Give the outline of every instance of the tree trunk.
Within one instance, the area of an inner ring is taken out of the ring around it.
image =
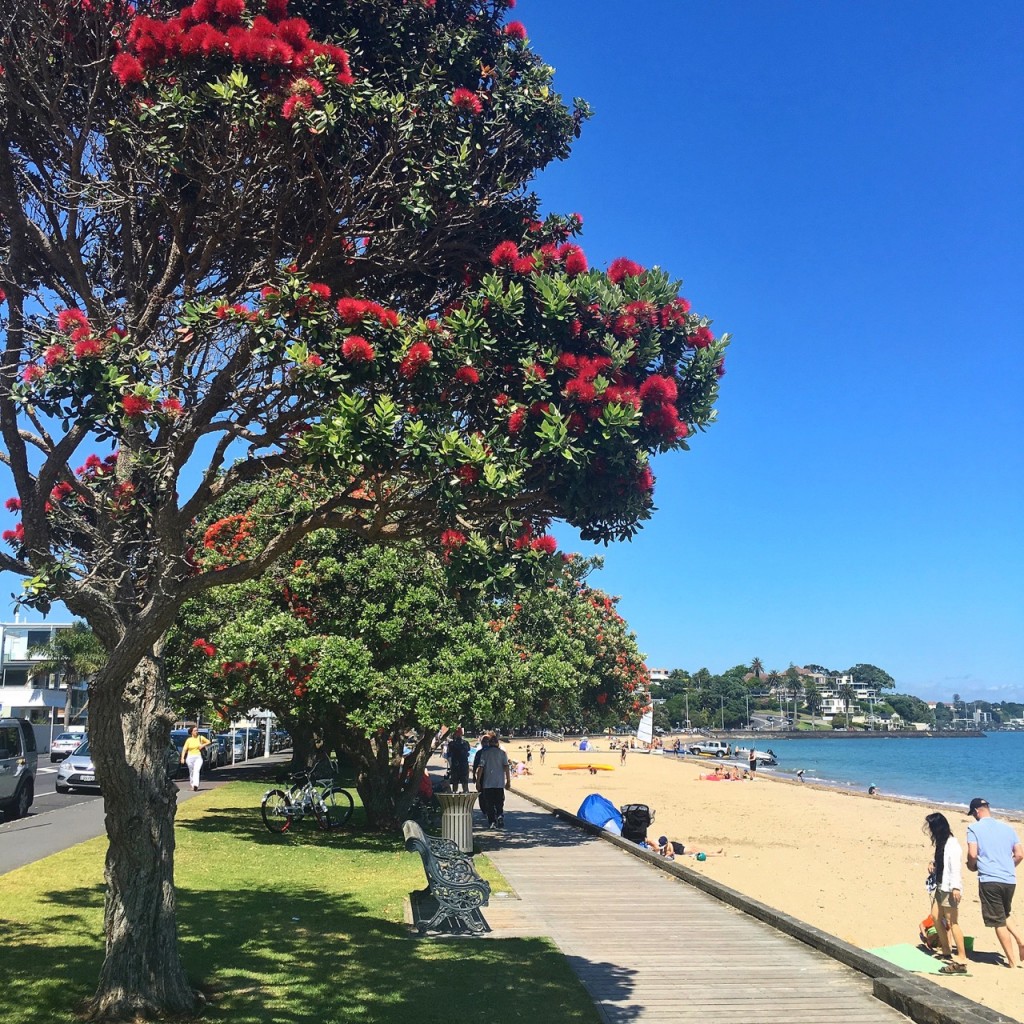
[[[402,755],[404,743],[401,730],[372,739],[339,729],[335,741],[357,767],[357,789],[365,811],[369,829],[377,831],[393,831],[399,829],[417,795],[419,783],[429,757],[435,732],[426,730],[408,757]]]
[[[106,953],[95,995],[86,1003],[85,1018],[94,1021],[120,1021],[195,1014],[200,1000],[189,983],[178,954],[173,869],[176,787],[165,777],[171,720],[159,651],[141,660],[128,680],[116,677],[116,667],[108,666],[96,680],[90,706],[90,739],[98,775],[102,781],[109,843],[105,868],[106,889],[105,918]]]

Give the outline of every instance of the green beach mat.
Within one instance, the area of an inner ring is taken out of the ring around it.
[[[944,962],[924,952],[914,944],[907,943],[875,948],[866,951],[910,972],[939,975]],[[968,977],[968,973],[952,977]]]

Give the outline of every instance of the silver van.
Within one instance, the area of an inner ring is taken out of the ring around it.
[[[6,821],[24,817],[33,803],[34,795],[34,783],[37,767],[37,748],[34,731],[28,720],[15,718],[1,718],[0,723],[0,808]]]

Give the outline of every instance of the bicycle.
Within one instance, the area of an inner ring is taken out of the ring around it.
[[[292,784],[287,791],[282,789],[274,789],[266,791],[261,804],[261,815],[266,828],[274,834],[282,834],[290,828],[293,821],[300,821],[311,814],[316,820],[319,828],[326,830],[338,828],[347,824],[353,814],[354,800],[348,791],[334,784],[333,779],[316,779],[321,762],[306,771],[291,775]],[[328,762],[335,771],[337,766],[332,762]]]

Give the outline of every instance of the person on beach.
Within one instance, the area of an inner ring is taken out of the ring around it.
[[[945,975],[966,974],[968,970],[964,937],[958,921],[958,910],[962,895],[962,849],[957,839],[952,834],[948,820],[942,813],[933,813],[926,816],[924,826],[932,841],[934,852],[933,859],[927,868],[934,879],[936,887],[935,896],[939,918],[936,929],[942,950],[942,959],[946,961],[939,973]],[[951,948],[950,935],[956,945],[957,953],[954,958]]]
[[[796,772],[796,774],[800,782],[803,783],[804,781],[805,769],[801,769]]]
[[[449,765],[449,775],[453,792],[457,791],[460,785],[464,793],[469,792],[469,760],[470,746],[464,737],[463,730],[460,726],[455,731],[447,746],[447,757]]]
[[[511,777],[508,756],[501,750],[496,734],[490,732],[485,738],[486,744],[481,751],[475,775],[477,788],[480,794],[479,803],[490,827],[504,828],[504,792],[511,787]]]
[[[212,742],[207,737],[199,734],[199,730],[197,726],[191,729],[190,734],[184,742],[181,755],[180,762],[188,767],[191,787],[194,792],[199,790],[200,775],[203,762],[202,750]]]
[[[624,744],[621,749],[620,756],[620,765],[624,765],[626,763],[627,755],[627,748]]]
[[[1006,967],[1024,966],[1024,932],[1010,918],[1016,879],[1016,868],[1024,858],[1024,849],[1012,826],[992,817],[988,801],[980,797],[971,799],[968,812],[975,822],[967,828],[967,868],[978,875],[980,900],[984,925],[994,928],[1006,960]]]
[[[751,780],[756,779],[757,762],[756,751],[753,745],[750,749],[748,757],[748,772],[749,770]]]
[[[542,743],[539,749],[539,754],[540,764],[543,766],[545,762],[546,752],[546,746]]]

